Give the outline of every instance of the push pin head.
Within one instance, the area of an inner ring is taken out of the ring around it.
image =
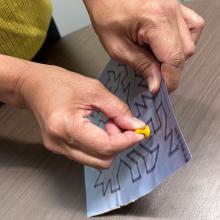
[[[150,127],[148,125],[144,125],[146,126],[142,129],[137,129],[136,128],[135,133],[139,134],[143,134],[147,140],[150,136]]]

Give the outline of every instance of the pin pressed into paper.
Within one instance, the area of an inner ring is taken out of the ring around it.
[[[147,140],[150,136],[151,131],[150,133],[150,127],[148,125],[144,125],[146,126],[142,129],[140,129],[140,128],[135,130],[135,133],[139,134],[143,134]]]

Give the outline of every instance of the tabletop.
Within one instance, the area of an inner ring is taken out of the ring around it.
[[[193,158],[184,168],[170,177],[155,190],[151,193],[132,204],[94,219],[108,219],[112,220],[123,219],[191,219],[202,219],[207,220],[220,219],[220,26],[219,22],[220,10],[219,0],[202,0],[188,4],[206,19],[206,26],[198,47],[198,51],[187,63],[182,74],[181,86],[170,96],[181,128],[190,148]],[[0,108],[0,211],[0,219],[9,220],[15,219],[19,220],[28,219],[36,220],[51,219],[55,220],[86,219],[86,210],[83,167],[80,165],[61,156],[55,155],[45,150],[41,143],[41,139],[38,126],[32,115],[27,111],[15,109],[3,104]],[[60,40],[54,48],[49,53],[49,63],[58,65],[94,77],[102,71],[109,58],[101,46],[91,27],[87,27]]]

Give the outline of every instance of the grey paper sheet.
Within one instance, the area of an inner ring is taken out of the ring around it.
[[[112,60],[107,66],[100,78],[101,82],[113,93],[119,97],[128,104],[134,115],[146,122],[150,126],[152,135],[149,140],[144,140],[117,156],[111,168],[107,170],[101,171],[89,167],[85,167],[85,178],[87,205],[87,214],[89,217],[107,212],[132,202],[141,197],[147,194],[157,187],[160,183],[190,160],[191,156],[175,117],[170,101],[165,83],[163,81],[159,92],[154,98],[147,90],[147,84],[143,78],[125,65],[120,64]],[[107,118],[100,112],[93,112],[90,118],[94,123],[103,128]]]

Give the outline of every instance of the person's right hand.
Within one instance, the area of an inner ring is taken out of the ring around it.
[[[176,0],[88,0],[83,0],[88,10],[93,26],[99,37],[103,45],[113,59],[128,65],[144,76],[147,81],[150,92],[154,94],[158,92],[160,87],[161,77],[165,80],[169,91],[175,90],[179,83],[181,71],[185,62],[195,51],[195,46],[201,34],[204,24],[204,20],[197,13],[181,4]]]
[[[48,149],[56,153],[62,154],[83,164],[89,165],[98,168],[107,168],[111,166],[113,160],[118,153],[128,148],[145,137],[144,136],[133,133],[134,129],[145,126],[144,122],[140,121],[133,117],[127,105],[118,98],[112,94],[98,81],[66,70],[58,67],[31,63],[24,74],[19,79],[17,83],[17,89],[21,95],[24,105],[32,111],[39,123],[44,144]],[[95,125],[87,118],[92,110],[98,110],[104,113],[109,119],[109,120],[104,130]]]

